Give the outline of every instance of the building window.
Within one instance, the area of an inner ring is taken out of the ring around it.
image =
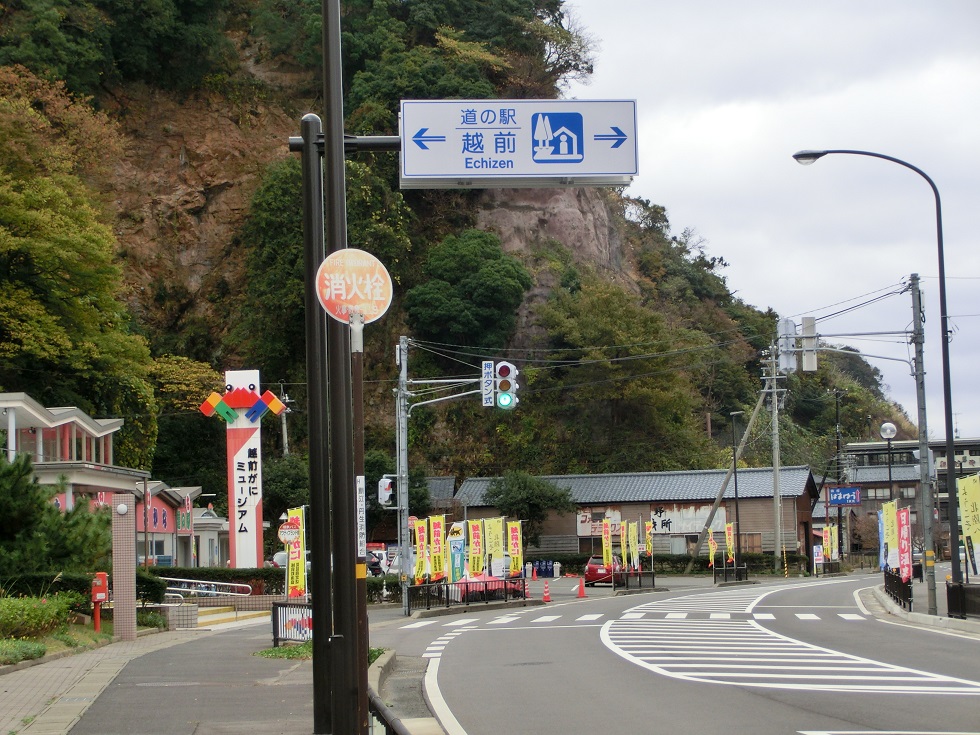
[[[901,497],[906,498],[916,498],[916,487],[903,487],[900,489],[901,493]]]

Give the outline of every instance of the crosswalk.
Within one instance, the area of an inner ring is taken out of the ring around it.
[[[491,613],[465,618],[419,620],[402,626],[403,630],[434,627],[449,629],[426,647],[423,658],[440,658],[449,642],[471,631],[565,627],[598,628],[601,642],[613,653],[656,674],[682,680],[715,684],[809,691],[880,693],[914,693],[980,695],[980,682],[955,678],[885,663],[805,643],[768,629],[764,623],[786,618],[809,623],[861,624],[869,618],[853,610],[829,607],[810,610],[773,606],[763,607],[761,601],[776,589],[758,588],[709,592],[649,602],[614,615],[552,609],[546,613],[532,609],[504,614]]]
[[[582,615],[557,615],[553,614],[537,616],[506,615],[494,617],[454,619],[448,622],[442,622],[437,618],[426,619],[399,626],[403,629],[414,629],[437,626],[457,628],[477,624],[496,627],[516,624],[525,625],[534,625],[584,623],[596,624],[610,617],[599,613]],[[627,612],[617,617],[618,620],[732,620],[744,620],[771,621],[778,617],[771,612],[692,612],[655,611],[653,612]],[[797,613],[787,612],[783,614],[799,620],[814,621],[829,620],[855,622],[867,620],[867,616],[854,613],[829,613],[821,615],[809,613]]]

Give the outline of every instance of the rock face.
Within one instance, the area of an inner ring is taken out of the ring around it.
[[[288,156],[288,136],[298,131],[298,124],[273,104],[236,106],[217,96],[179,100],[163,92],[131,90],[106,102],[106,108],[116,116],[128,141],[126,159],[115,169],[113,195],[117,216],[115,228],[130,294],[130,309],[158,327],[166,327],[167,317],[159,312],[160,295],[183,300],[192,311],[206,310],[208,284],[234,274],[241,262],[231,245],[263,171],[270,161]]]
[[[524,189],[489,189],[483,197],[477,219],[479,228],[495,232],[500,237],[505,251],[518,253],[527,252],[532,245],[550,240],[557,241],[570,250],[577,261],[590,263],[600,271],[622,272],[623,266],[622,238],[611,222],[609,209],[601,190],[590,188],[528,188]]]

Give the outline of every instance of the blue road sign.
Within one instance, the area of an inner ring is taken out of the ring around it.
[[[635,101],[529,100],[431,100],[401,102],[401,184],[402,188],[533,187],[564,186],[626,186],[638,172]]]

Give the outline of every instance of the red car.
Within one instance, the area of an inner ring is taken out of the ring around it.
[[[614,555],[612,558],[613,563],[611,568],[605,565],[601,554],[591,556],[586,564],[585,569],[584,581],[586,586],[593,586],[596,582],[607,583],[612,583],[616,585],[625,585],[626,581],[626,573],[621,561],[620,557]]]

